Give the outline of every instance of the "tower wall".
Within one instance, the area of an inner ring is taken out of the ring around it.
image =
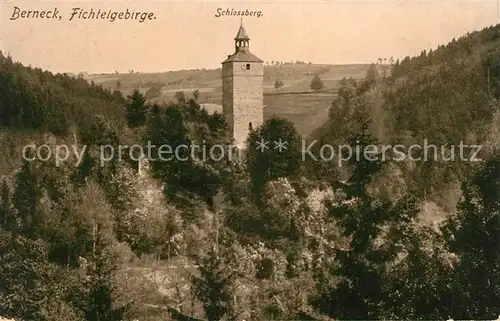
[[[224,115],[230,131],[231,136],[234,136],[233,125],[233,74],[232,70],[233,66],[229,63],[223,64],[222,69],[222,107]]]
[[[263,124],[263,64],[259,62],[229,62],[224,64],[222,69],[223,77],[223,112],[229,125],[232,134],[238,147],[244,147],[245,142],[249,133],[250,123],[253,129]],[[247,65],[250,65],[250,69],[247,69]]]

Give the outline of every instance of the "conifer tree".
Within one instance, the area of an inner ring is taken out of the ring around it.
[[[310,88],[316,91],[322,89],[323,87],[323,82],[320,77],[316,74],[312,80],[310,86]]]
[[[215,249],[211,249],[199,264],[200,277],[193,276],[192,284],[194,289],[194,294],[203,304],[205,315],[208,321],[216,321],[223,320],[224,317],[231,319],[233,311],[233,285],[235,274],[223,266],[223,262],[218,253]]]
[[[127,112],[126,116],[129,127],[135,128],[144,125],[146,119],[148,107],[146,103],[146,98],[140,93],[138,89],[135,89],[131,94],[127,96],[127,104],[126,106]]]

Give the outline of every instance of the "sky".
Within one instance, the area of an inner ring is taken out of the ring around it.
[[[380,57],[404,58],[448,42],[453,38],[500,22],[500,0],[480,1],[437,0],[429,1],[389,0],[383,1],[271,1],[235,1],[227,2],[203,1],[99,1],[1,0],[0,5],[0,50],[23,64],[56,72],[81,72],[98,73],[138,71],[143,72],[161,72],[172,70],[207,68],[218,68],[223,60],[234,51],[234,39],[240,24],[240,16],[216,16],[218,9],[261,11],[261,16],[243,17],[243,24],[250,38],[250,51],[265,61],[296,61],[334,64],[373,63]],[[152,12],[153,19],[142,22],[135,20],[98,20],[70,19],[73,7],[87,10]],[[59,16],[50,19],[20,18],[11,20],[16,10],[55,10],[59,11]]]

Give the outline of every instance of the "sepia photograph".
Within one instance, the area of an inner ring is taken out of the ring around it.
[[[0,5],[0,321],[113,321],[476,320],[500,321],[500,0],[383,0],[262,1],[86,0],[1,0]]]

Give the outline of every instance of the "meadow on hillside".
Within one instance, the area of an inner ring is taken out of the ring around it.
[[[306,137],[317,128],[323,125],[328,115],[328,110],[334,98],[341,78],[349,78],[360,79],[364,77],[369,66],[364,64],[347,65],[303,64],[287,64],[271,65],[267,64],[264,68],[264,116],[266,120],[274,116],[279,116],[291,121],[296,125],[297,130],[302,137]],[[210,104],[210,111],[222,112],[221,108],[216,106],[222,104],[222,90],[221,69],[210,70],[200,69],[196,70],[171,71],[163,73],[98,74],[89,76],[91,80],[100,85],[111,90],[118,89],[126,95],[138,88],[144,95],[155,87],[154,100],[160,102],[175,102],[175,94],[180,91],[184,92],[187,96],[191,96],[194,91],[198,89],[199,95],[198,101],[202,104]],[[322,80],[325,88],[316,92],[310,89],[311,80],[317,73]],[[280,80],[284,83],[281,88],[275,89],[275,80]]]

